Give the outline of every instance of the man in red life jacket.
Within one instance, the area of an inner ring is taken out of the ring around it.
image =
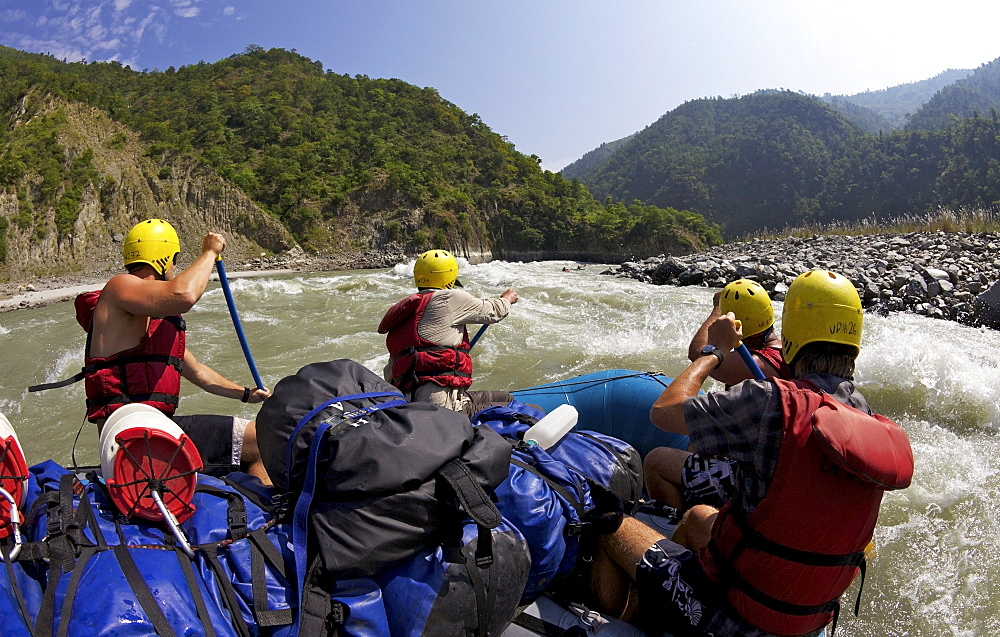
[[[607,611],[626,609],[630,579],[636,582],[638,604],[627,604],[635,622],[675,634],[750,635],[814,635],[836,619],[840,597],[864,563],[864,550],[872,538],[883,492],[908,487],[913,473],[913,455],[903,429],[871,411],[851,380],[861,340],[862,312],[859,296],[849,280],[832,272],[817,270],[800,275],[791,285],[785,301],[781,328],[784,352],[795,379],[748,380],[725,392],[698,394],[710,373],[743,337],[732,313],[721,316],[708,327],[708,340],[714,349],[696,360],[667,387],[651,409],[651,423],[664,430],[689,435],[698,453],[722,455],[735,461],[740,469],[736,494],[721,510],[703,505],[690,508],[671,541],[630,517],[615,534],[601,538],[592,574],[594,591]]]
[[[271,393],[266,389],[252,389],[234,383],[197,359],[185,345],[184,319],[180,316],[191,309],[204,293],[216,259],[226,247],[223,235],[208,232],[203,239],[201,255],[188,267],[178,274],[175,263],[181,246],[175,229],[165,220],[151,219],[139,223],[130,230],[124,241],[124,265],[128,271],[111,278],[100,292],[86,293],[76,299],[77,319],[88,333],[85,365],[93,370],[85,375],[88,419],[100,428],[114,410],[130,402],[147,403],[172,417],[177,406],[182,376],[209,393],[253,403],[260,403]],[[242,465],[251,473],[267,480],[257,447],[255,422],[228,416],[197,415],[173,417],[198,448],[207,472],[226,473]]]
[[[428,250],[417,257],[414,267],[414,281],[418,291],[402,300],[389,309],[378,327],[378,333],[387,335],[386,341],[390,356],[383,377],[407,394],[411,400],[428,402],[457,411],[465,411],[470,417],[482,409],[497,404],[507,405],[513,397],[508,392],[468,391],[472,382],[472,364],[467,324],[495,324],[506,318],[512,305],[518,301],[518,293],[510,288],[496,298],[476,298],[464,290],[457,278],[459,266],[456,259],[448,250]]]
[[[651,498],[681,512],[696,504],[706,504],[719,508],[735,493],[735,480],[732,463],[724,458],[706,457],[685,450],[668,447],[654,449],[643,459],[644,477],[648,493]],[[760,284],[748,279],[739,279],[730,283],[714,295],[712,311],[690,341],[688,356],[693,361],[703,356],[702,352],[708,344],[708,327],[721,316],[731,312],[741,324],[744,335],[743,341],[765,376],[789,379],[793,378],[782,356],[781,339],[774,327],[774,311],[768,294]],[[727,389],[754,376],[740,356],[726,356],[709,375],[714,379],[725,384]]]

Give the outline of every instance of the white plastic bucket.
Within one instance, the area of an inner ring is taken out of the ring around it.
[[[121,513],[155,521],[163,520],[163,513],[152,496],[151,484],[162,486],[162,501],[177,520],[184,522],[195,510],[191,503],[197,483],[196,472],[202,469],[201,458],[194,444],[177,424],[158,410],[148,405],[135,403],[116,409],[104,424],[100,438],[101,469],[112,499]]]
[[[26,495],[27,467],[23,451],[14,429],[6,417],[0,412],[0,476],[7,476],[0,480],[0,487],[7,495],[0,497],[0,540],[17,531],[13,523],[18,521],[20,517],[12,508],[20,509],[24,504]]]
[[[578,420],[578,410],[571,404],[562,404],[555,408],[536,423],[527,429],[523,436],[523,440],[529,444],[536,444],[544,449],[548,449],[560,441],[566,433],[576,425]]]
[[[119,445],[116,439],[118,435],[128,429],[135,428],[149,429],[163,432],[179,440],[183,432],[178,425],[157,409],[149,405],[138,403],[132,403],[119,408],[112,413],[105,423],[101,432],[99,443],[102,473],[106,479],[114,477],[114,464],[116,456],[119,451]]]

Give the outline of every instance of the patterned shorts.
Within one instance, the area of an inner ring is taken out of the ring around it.
[[[714,613],[718,603],[715,588],[708,580],[693,553],[672,541],[664,539],[656,543],[645,552],[636,569],[636,582],[639,599],[639,615],[637,623],[648,632],[660,633],[665,629],[678,636],[685,635],[704,634],[699,628],[703,627]]]
[[[688,507],[698,504],[704,504],[720,509],[736,492],[735,463],[728,460],[701,456],[694,452],[685,460],[681,476],[682,494],[685,503]]]

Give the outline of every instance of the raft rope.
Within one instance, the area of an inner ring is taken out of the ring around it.
[[[661,371],[652,371],[648,372],[637,372],[630,374],[600,378],[592,378],[584,380],[574,381],[559,381],[546,385],[540,385],[513,391],[513,393],[550,389],[560,390],[569,387],[581,385],[594,385],[622,379],[643,377],[647,376],[659,383],[664,387],[669,386],[660,377],[664,373]]]

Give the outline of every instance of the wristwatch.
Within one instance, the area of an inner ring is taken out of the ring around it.
[[[702,356],[713,355],[717,357],[718,361],[713,369],[718,369],[721,365],[724,359],[724,353],[714,345],[709,344],[704,347],[699,351]]]

